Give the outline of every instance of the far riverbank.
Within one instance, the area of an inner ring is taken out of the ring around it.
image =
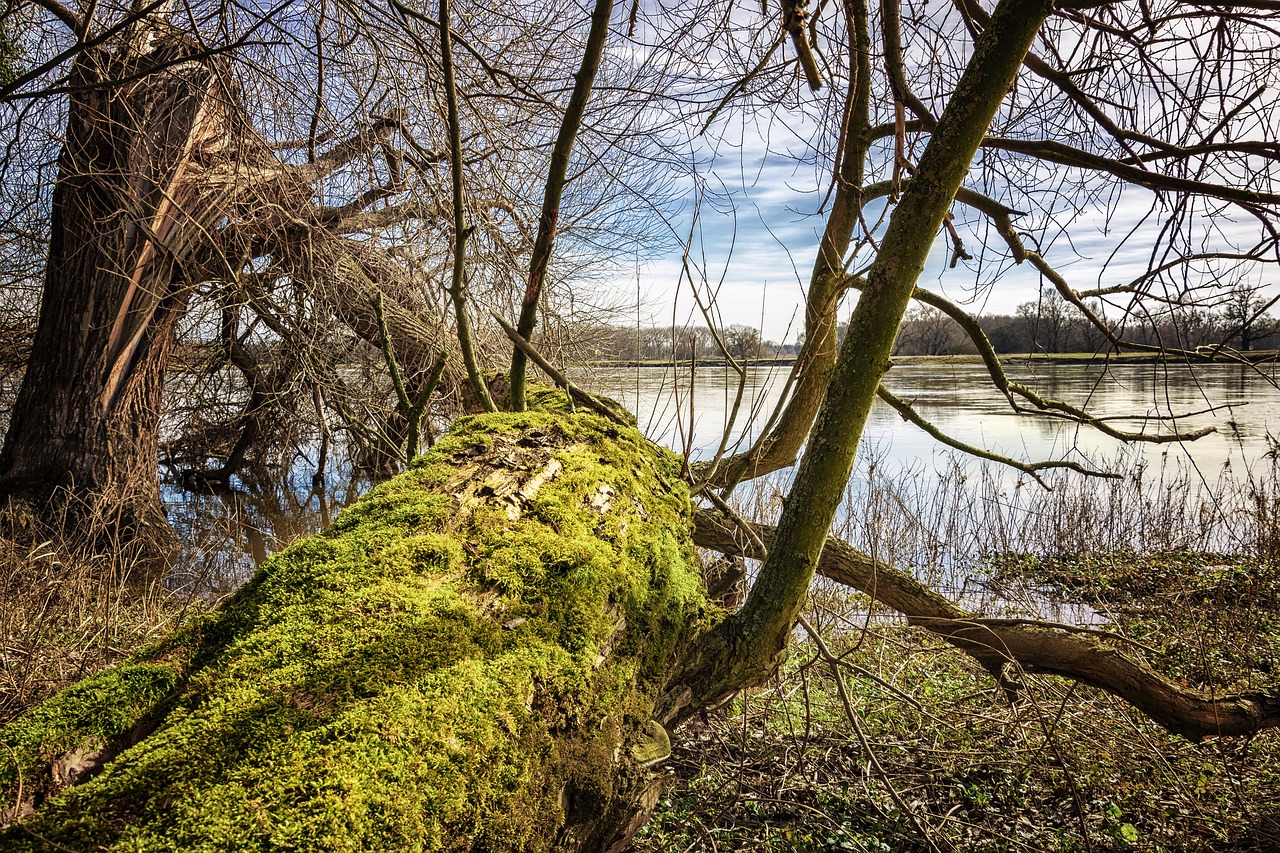
[[[1054,363],[1091,365],[1116,364],[1187,363],[1186,359],[1150,353],[1101,354],[1093,352],[1071,352],[1067,353],[1009,353],[997,355],[1002,364]],[[591,366],[605,368],[657,368],[684,367],[731,368],[731,363],[722,358],[687,359],[603,360],[591,362]],[[1242,352],[1233,350],[1201,355],[1190,362],[1197,364],[1267,363],[1280,360],[1280,350],[1271,349]],[[894,364],[981,364],[983,360],[979,354],[967,354],[895,356],[892,360]],[[797,359],[790,355],[773,356],[745,359],[739,362],[743,367],[760,368],[793,365]]]

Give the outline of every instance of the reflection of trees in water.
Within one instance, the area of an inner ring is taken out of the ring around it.
[[[170,574],[171,584],[193,584],[197,593],[216,597],[236,589],[266,557],[301,537],[328,526],[339,511],[366,489],[370,481],[349,459],[349,446],[342,444],[333,450],[329,466],[317,468],[321,440],[277,452],[277,464],[224,480],[193,481],[178,474],[166,477],[163,492],[169,520],[179,535],[183,550]]]
[[[1087,405],[1106,416],[1136,416],[1122,422],[1128,429],[1168,430],[1159,415],[1201,412],[1196,417],[1178,419],[1180,429],[1217,425],[1219,431],[1176,449],[1139,446],[1128,453],[1157,459],[1167,451],[1216,471],[1229,456],[1252,461],[1266,453],[1266,425],[1280,418],[1280,394],[1266,368],[1224,364],[1195,366],[1150,364],[1099,366],[1082,364],[1038,363],[1009,365],[1010,376],[1045,395]],[[1112,457],[1120,453],[1123,443],[1064,420],[1015,414],[1003,400],[986,395],[986,374],[980,364],[960,363],[900,364],[887,373],[886,384],[900,398],[911,400],[936,423],[973,442],[1023,459],[1056,456]],[[688,369],[643,367],[595,369],[576,378],[587,388],[618,399],[637,413],[641,427],[655,440],[672,447],[683,447],[690,416]],[[721,367],[699,367],[693,378],[694,453],[702,457],[714,451],[736,390],[737,376]],[[877,402],[868,424],[863,445],[883,445],[891,465],[933,456],[937,442],[903,420],[885,405]],[[786,380],[787,365],[760,365],[750,369],[742,412],[756,415],[739,419],[735,434],[754,436],[777,401]],[[1247,403],[1208,413],[1212,406]]]

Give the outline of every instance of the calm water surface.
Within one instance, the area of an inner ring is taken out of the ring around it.
[[[1238,490],[1223,485],[1263,479],[1272,469],[1280,426],[1280,399],[1275,366],[1129,364],[1110,366],[1075,364],[1008,365],[1008,377],[1042,396],[1086,409],[1117,431],[1163,437],[1212,427],[1215,431],[1193,442],[1126,442],[1065,419],[1016,413],[993,387],[983,365],[963,360],[896,365],[885,379],[887,387],[943,432],[968,444],[1023,461],[1071,460],[1099,470],[1150,471],[1140,482],[1120,487],[1119,527],[1137,527],[1106,542],[1109,509],[1116,509],[1101,480],[1092,524],[1100,528],[1079,541],[1104,540],[1103,548],[1152,547],[1144,529],[1209,526],[1199,547],[1237,548],[1234,518],[1241,508],[1202,514],[1205,507],[1224,507],[1221,496]],[[995,515],[1012,528],[1034,531],[1037,516],[1054,515],[1072,503],[1068,493],[1063,504],[1038,488],[1023,488],[1027,479],[1009,467],[962,456],[963,471],[981,473],[972,489],[961,487],[967,475],[956,476],[957,455],[877,399],[865,430],[857,467],[837,527],[855,545],[873,553],[887,545],[898,550],[888,558],[915,571],[965,605],[981,613],[1026,615],[1076,624],[1102,623],[1108,619],[1077,601],[1062,600],[1055,591],[1015,584],[992,588],[984,572],[970,573],[992,543],[973,534],[984,518]],[[617,398],[637,414],[643,430],[666,445],[705,460],[715,454],[728,427],[730,452],[753,439],[776,405],[786,383],[788,366],[761,366],[748,372],[737,419],[729,424],[740,378],[728,369],[623,368],[593,371],[580,377],[585,387]],[[893,484],[890,531],[866,531],[885,484]],[[1012,547],[1043,547],[1035,532]],[[867,463],[874,458],[877,486],[868,486]],[[786,474],[764,487],[780,496]],[[953,507],[955,501],[977,501],[988,506]],[[1144,502],[1122,503],[1145,494],[1149,517],[1143,515]],[[1062,523],[1050,520],[1039,528],[1056,529]],[[1085,478],[1069,475],[1086,490]],[[840,519],[863,519],[851,527]]]
[[[966,443],[1022,460],[1067,459],[1101,466],[1120,462],[1139,452],[1150,459],[1167,453],[1195,464],[1202,472],[1253,466],[1270,450],[1268,426],[1280,434],[1280,397],[1275,366],[1129,364],[1106,367],[1078,364],[1010,365],[1008,378],[1029,387],[1042,396],[1085,408],[1119,431],[1160,436],[1214,426],[1215,432],[1194,442],[1127,445],[1092,428],[1056,418],[1016,413],[992,386],[983,365],[957,361],[897,365],[886,375],[886,386],[942,431]],[[737,392],[738,376],[727,368],[705,367],[690,376],[688,369],[646,368],[597,369],[579,377],[588,388],[615,397],[635,412],[647,434],[676,450],[689,450],[696,458],[710,458],[719,446]],[[863,452],[874,452],[885,464],[907,467],[937,460],[949,450],[877,399],[863,437]],[[753,438],[776,405],[785,385],[787,366],[763,366],[749,371],[739,415],[732,427],[731,449]]]
[[[1217,431],[1193,443],[1140,444],[1129,447],[1090,428],[1055,419],[1015,414],[991,387],[981,365],[960,361],[894,366],[885,383],[943,431],[967,443],[1025,460],[1070,459],[1101,467],[1132,465],[1136,457],[1194,467],[1206,483],[1228,477],[1238,480],[1270,465],[1271,430],[1280,435],[1280,392],[1274,384],[1274,369],[1226,365],[1173,368],[1157,365],[1125,365],[1106,369],[1080,364],[1009,367],[1010,378],[1045,396],[1087,408],[1119,429],[1152,435],[1211,426]],[[200,577],[214,595],[234,589],[268,553],[307,533],[320,529],[367,485],[332,458],[324,483],[312,489],[315,460],[303,451],[277,481],[254,486],[238,483],[236,490],[218,495],[197,495],[170,484],[164,488],[170,519],[188,546],[175,581]],[[582,371],[574,379],[591,390],[614,397],[637,413],[641,427],[656,440],[701,459],[712,457],[721,443],[738,386],[738,376],[725,368],[706,367],[690,373],[669,368],[613,368]],[[955,454],[877,400],[866,429],[851,493],[866,492],[865,461],[874,457],[881,481],[908,486],[927,504],[939,490],[931,470],[954,470]],[[786,381],[787,366],[761,366],[749,371],[738,418],[731,428],[730,451],[753,438],[776,405]],[[1027,493],[1012,487],[1019,475],[1004,467],[970,462],[1010,487],[1010,495]],[[786,473],[766,487],[780,497]],[[918,562],[903,554],[901,563]]]

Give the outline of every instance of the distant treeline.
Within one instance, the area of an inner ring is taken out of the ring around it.
[[[800,342],[778,342],[761,338],[758,328],[733,324],[719,331],[719,338],[704,326],[658,327],[576,324],[572,335],[588,359],[626,362],[674,359],[722,360],[724,346],[735,359],[795,356]],[[1160,316],[1127,317],[1121,321],[1107,320],[1114,332],[1130,343],[1182,349],[1221,346],[1243,351],[1280,347],[1280,321],[1268,312],[1269,305],[1252,292],[1215,307],[1178,307]],[[1106,335],[1062,298],[1055,294],[1018,306],[1014,314],[991,314],[975,318],[997,353],[1002,354],[1100,352],[1109,349]],[[948,355],[976,353],[976,348],[963,329],[939,309],[919,305],[907,314],[900,329],[895,350],[896,355]],[[1099,317],[1106,317],[1100,305],[1091,308]]]

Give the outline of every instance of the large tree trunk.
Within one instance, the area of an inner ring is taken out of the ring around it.
[[[381,142],[400,126],[396,116],[378,119],[310,164],[284,163],[252,127],[240,97],[226,70],[193,39],[165,23],[157,11],[108,44],[81,53],[73,69],[66,138],[53,199],[50,245],[37,335],[0,455],[0,497],[15,498],[75,536],[102,532],[117,546],[135,544],[159,557],[175,544],[159,498],[158,433],[164,384],[173,338],[195,284],[213,280],[235,281],[249,259],[271,256],[275,274],[295,279],[316,302],[365,339],[383,346],[374,304],[381,299],[403,373],[416,391],[440,356],[439,334],[406,300],[408,286],[403,271],[368,244],[339,236],[348,218],[359,218],[363,204],[317,208],[313,184]],[[259,311],[261,295],[246,283],[244,294]]]
[[[160,503],[157,475],[160,400],[175,327],[189,299],[184,270],[194,247],[212,227],[219,208],[196,175],[225,149],[235,104],[209,64],[190,60],[191,42],[159,25],[139,26],[132,42],[83,52],[73,70],[66,140],[53,199],[51,242],[37,334],[0,457],[0,493],[26,501],[42,512],[57,493],[65,497],[61,508],[75,527],[96,520],[115,537],[163,545],[173,540]]]
[[[668,672],[715,617],[702,592],[690,541],[690,503],[675,459],[634,432],[593,415],[527,414],[467,418],[408,472],[377,488],[324,531],[273,557],[232,601],[170,639],[49,699],[0,733],[16,760],[1,763],[0,797],[13,804],[0,845],[9,850],[77,849],[256,850],[619,850],[658,798],[650,765],[666,756],[669,741],[653,711]]]

